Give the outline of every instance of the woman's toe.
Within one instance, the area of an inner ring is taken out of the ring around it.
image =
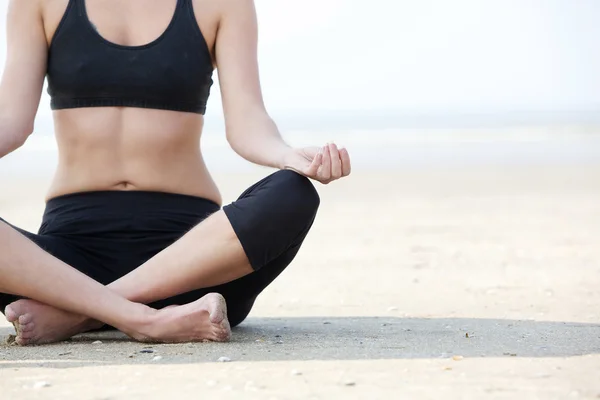
[[[19,324],[22,325],[28,324],[33,321],[33,316],[30,314],[24,314],[20,316],[19,315],[18,320]]]
[[[15,339],[15,343],[16,343],[21,346],[26,346],[30,344],[30,339],[27,339],[20,336],[17,336]]]
[[[18,338],[20,338],[24,340],[29,341],[34,338],[35,334],[34,330],[24,331],[21,330],[18,335]]]
[[[22,332],[26,332],[33,331],[35,327],[35,326],[34,322],[30,322],[26,324],[19,324],[19,331]]]
[[[12,323],[18,320],[19,317],[15,310],[9,305],[7,306],[6,307],[4,313],[6,318],[8,321],[8,322]]]

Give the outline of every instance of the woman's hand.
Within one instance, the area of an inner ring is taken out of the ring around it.
[[[344,148],[339,148],[334,144],[328,144],[322,148],[316,147],[309,147],[292,149],[284,161],[284,169],[289,169],[297,172],[307,177],[326,184],[338,179],[348,176],[351,172],[351,163],[348,151]]]

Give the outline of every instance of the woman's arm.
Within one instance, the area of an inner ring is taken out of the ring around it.
[[[257,18],[253,0],[223,0],[224,8],[219,27],[216,43],[216,58],[222,95],[228,141],[233,149],[244,158],[256,164],[283,169],[290,169],[326,184],[350,174],[350,159],[347,149],[338,149],[335,144],[329,144],[321,148],[311,147],[296,149],[287,145],[282,138],[275,124],[266,111],[260,85],[257,56]]]
[[[22,146],[33,130],[34,120],[39,104],[46,71],[47,45],[43,24],[40,0],[10,0],[8,8],[7,21],[7,58],[0,86],[0,158]]]
[[[216,58],[223,103],[226,127],[227,139],[231,146],[239,155],[253,163],[283,169],[285,156],[292,150],[283,140],[275,124],[266,111],[261,90],[257,57],[257,47],[258,35],[256,11],[252,0],[225,0],[216,41]]]

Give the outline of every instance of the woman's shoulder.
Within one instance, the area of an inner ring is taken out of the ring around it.
[[[55,8],[59,8],[66,9],[67,6],[70,1],[71,0],[33,0],[37,2],[41,9],[45,11],[49,9]]]
[[[8,0],[7,21],[10,25],[11,21],[15,24],[24,23],[31,24],[38,20],[41,24],[41,18],[45,0]]]
[[[30,10],[28,11],[40,10],[46,0],[8,0],[8,9],[13,11],[16,10]]]
[[[193,4],[195,10],[200,13],[205,12],[211,12],[216,11],[222,13],[243,12],[244,8],[250,7],[254,7],[254,0],[190,0]]]

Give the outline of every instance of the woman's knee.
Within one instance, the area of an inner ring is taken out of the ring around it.
[[[282,207],[292,214],[304,219],[313,220],[317,212],[320,205],[320,198],[318,193],[312,182],[307,178],[293,171],[287,170],[282,170],[273,175],[273,179],[277,196],[278,207]]]
[[[260,182],[237,201],[224,207],[224,211],[230,222],[237,237],[241,243],[253,268],[257,270],[304,240],[314,221],[320,202],[316,189],[308,179],[292,171],[278,171]]]

